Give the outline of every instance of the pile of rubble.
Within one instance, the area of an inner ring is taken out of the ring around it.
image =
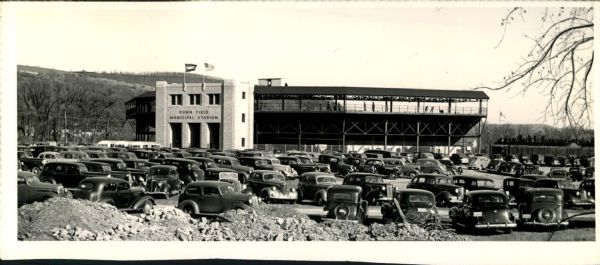
[[[19,209],[18,234],[19,240],[134,240],[171,241],[175,240],[186,241],[302,241],[325,240],[329,241],[346,240],[453,240],[466,240],[466,237],[441,229],[425,229],[416,225],[391,223],[387,224],[374,223],[368,226],[348,222],[328,221],[317,223],[286,205],[264,205],[248,210],[234,210],[224,213],[221,219],[192,218],[187,214],[171,206],[159,206],[147,212],[135,215],[126,214],[109,205],[62,198],[54,198],[45,202],[26,205]]]

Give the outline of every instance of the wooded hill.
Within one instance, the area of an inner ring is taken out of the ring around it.
[[[153,90],[157,81],[166,81],[170,83],[183,83],[183,73],[164,72],[146,73],[104,72],[90,72],[84,71],[72,72],[40,67],[17,65],[17,87],[18,131],[19,143],[25,144],[40,141],[50,141],[76,143],[93,143],[103,139],[116,139],[131,140],[135,137],[133,129],[125,121],[125,102],[142,93]],[[202,82],[202,75],[187,73],[186,82]],[[222,81],[222,79],[211,77],[206,77],[205,82]]]

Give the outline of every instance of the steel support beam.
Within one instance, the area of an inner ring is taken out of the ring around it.
[[[452,128],[452,124],[450,121],[448,131],[448,155],[450,155],[451,149],[451,140]]]
[[[420,134],[420,121],[417,121],[417,127],[416,144],[416,151],[419,152],[419,148]]]
[[[388,129],[388,122],[389,121],[385,120],[384,127],[384,150],[387,150],[387,145]]]

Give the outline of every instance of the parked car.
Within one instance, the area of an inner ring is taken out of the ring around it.
[[[569,216],[563,206],[563,193],[560,189],[546,188],[531,188],[525,192],[524,200],[518,205],[519,217],[519,225],[544,226],[564,226],[568,225],[568,221],[562,221]]]
[[[455,175],[462,174],[463,170],[461,166],[458,166],[454,164],[451,160],[445,159],[439,159],[438,161],[446,168],[446,172],[448,172],[448,175]]]
[[[524,165],[531,165],[533,164],[530,158],[528,157],[530,156],[523,155],[519,155],[518,158],[518,162],[519,162]]]
[[[485,156],[474,156],[469,159],[468,168],[471,169],[483,170],[487,168],[491,161],[490,158],[489,158]]]
[[[534,187],[539,188],[550,188],[559,189],[563,191],[564,195],[564,206],[567,208],[583,207],[584,208],[591,208],[594,206],[594,202],[590,201],[589,198],[585,198],[583,197],[579,188],[574,185],[571,180],[565,179],[544,178],[538,180],[534,183]]]
[[[251,189],[253,193],[260,197],[263,201],[267,203],[275,201],[297,202],[298,196],[296,189],[287,185],[285,178],[280,172],[268,170],[257,170],[252,173],[248,179],[247,185]]]
[[[303,173],[310,172],[314,172],[318,171],[318,166],[315,164],[305,164],[299,157],[293,156],[281,156],[277,158],[279,159],[281,164],[290,166],[292,168],[296,171],[298,175],[302,175]]]
[[[52,151],[46,151],[44,152],[40,152],[37,156],[32,158],[30,157],[24,157],[20,159],[21,164],[21,169],[25,171],[30,171],[35,174],[40,175],[39,174],[46,163],[55,161],[76,162],[76,159],[65,159],[60,153]]]
[[[299,177],[298,188],[298,202],[302,202],[304,200],[310,200],[316,202],[317,205],[321,206],[325,204],[327,200],[327,190],[329,187],[338,183],[337,178],[333,174],[321,172],[308,172],[303,174]]]
[[[562,156],[558,156],[557,158],[556,156],[556,160],[558,160],[560,166],[564,167],[568,167],[572,165],[571,164],[567,157]]]
[[[469,158],[465,156],[467,155],[456,153],[450,155],[450,159],[455,165],[468,164],[469,162]]]
[[[169,198],[170,195],[178,193],[181,189],[184,182],[180,180],[178,170],[177,172],[177,167],[168,165],[156,165],[151,167],[150,167],[147,179],[146,178],[145,189],[149,195],[158,195],[166,197],[164,198]]]
[[[447,175],[448,173],[445,166],[441,164],[438,160],[432,159],[417,159],[416,165],[418,165],[422,173],[442,174]]]
[[[175,157],[172,153],[164,152],[156,152],[155,155],[150,158],[149,157],[149,162],[160,163],[162,163],[163,160],[169,158],[175,158]]]
[[[452,177],[454,184],[463,187],[465,192],[468,192],[478,190],[499,190],[495,186],[493,181],[491,178],[480,176],[473,176],[460,175]]]
[[[106,152],[107,157],[111,158],[126,159],[137,159],[137,157],[135,153],[126,151],[108,151],[110,152]]]
[[[410,182],[405,188],[420,189],[427,190],[435,194],[435,198],[438,206],[448,207],[461,202],[464,195],[464,188],[454,184],[452,178],[448,176],[436,174],[421,174],[412,178]]]
[[[174,157],[177,158],[186,158],[193,157],[193,155],[191,153],[183,151],[179,151],[177,152],[173,152]]]
[[[133,149],[128,152],[131,152],[135,154],[137,158],[141,159],[150,160],[150,159],[155,157],[157,153],[158,152],[150,150],[142,149]]]
[[[95,161],[91,161],[87,160],[89,161],[83,161],[77,162],[83,164],[86,166],[88,172],[102,173],[107,174],[107,175],[113,177],[109,174],[111,174],[111,168],[110,164],[102,162]]]
[[[388,202],[392,200],[393,194],[393,185],[384,183],[383,179],[383,175],[376,174],[372,173],[352,173],[345,176],[342,185],[353,185],[362,187],[362,196],[370,205],[374,205],[378,203]]]
[[[73,159],[81,161],[84,160],[89,160],[90,158],[90,156],[86,153],[82,151],[63,151],[59,153],[66,159]]]
[[[214,161],[212,158],[204,157],[189,157],[186,159],[189,159],[197,162],[200,169],[201,169],[204,171],[205,171],[210,168],[218,168],[218,166]]]
[[[244,209],[246,210],[258,205],[258,198],[252,194],[247,194],[236,192],[232,184],[227,182],[206,180],[191,183],[187,185],[178,199],[178,208],[191,215],[205,215],[212,216],[217,215],[232,209]]]
[[[294,179],[299,177],[298,173],[291,166],[282,164],[280,160],[278,158],[272,157],[266,157],[271,160],[271,163],[273,167],[273,170],[281,172],[286,178],[287,179]]]
[[[359,170],[359,171],[379,174],[385,176],[390,179],[395,179],[402,174],[399,166],[392,164],[386,164],[383,159],[378,159],[370,158],[365,161],[365,163]]]
[[[107,156],[105,152],[104,151],[94,150],[85,150],[87,151],[83,151],[88,154],[89,158],[93,159],[96,158],[107,158]]]
[[[327,201],[324,209],[327,213],[324,219],[349,221],[363,224],[368,217],[368,203],[362,194],[363,190],[360,186],[348,185],[333,185],[327,189]]]
[[[208,168],[205,172],[205,180],[210,180],[227,182],[231,184],[236,192],[247,193],[252,194],[252,190],[248,188],[245,184],[241,184],[239,181],[237,172],[235,170],[228,168],[220,168]]]
[[[546,155],[544,158],[544,165],[547,166],[551,166],[549,167],[556,166],[560,166],[560,164],[559,162],[554,156],[550,155]]]
[[[595,203],[595,184],[595,179],[586,179],[580,183],[579,189],[582,194],[582,197],[585,196],[584,198],[590,201],[591,202]],[[594,203],[594,208],[595,206],[595,204]]]
[[[240,182],[240,183],[245,184],[247,181],[250,174],[255,170],[251,167],[246,166],[242,166],[237,158],[226,156],[222,156],[214,155],[211,157],[216,164],[220,167],[229,168],[236,170],[237,173],[238,171],[238,178]]]
[[[372,154],[379,154],[383,157],[381,158],[399,158],[399,156],[395,152],[383,150],[367,150],[363,152],[365,155]]]
[[[414,159],[435,159],[433,153],[429,152],[418,152],[413,155]],[[451,159],[452,161],[452,158]]]
[[[499,169],[501,164],[505,161],[504,160],[498,159],[492,159],[488,165],[486,169],[488,173],[494,173],[498,172]]]
[[[47,182],[55,184],[62,184],[66,188],[77,188],[80,181],[86,178],[91,177],[107,177],[110,175],[105,173],[89,172],[84,164],[76,162],[50,162],[45,164],[39,176],[39,180],[42,182]]]
[[[145,194],[143,189],[130,186],[130,183],[122,179],[115,178],[95,177],[91,177],[82,180],[78,186],[79,188],[73,191],[73,198],[89,200],[95,202],[106,203],[112,205],[121,210],[128,211],[148,211],[156,204],[153,198]]]
[[[569,168],[560,167],[562,168],[553,167],[555,168],[551,168],[547,175],[548,178],[554,178],[565,179],[570,178],[570,173]]]
[[[312,156],[312,154],[296,152],[291,152],[286,155],[289,156],[297,157],[305,164],[315,164],[320,172],[322,172],[331,173],[332,171],[328,160],[326,163],[315,162],[313,161],[318,161],[319,157],[319,155],[316,156],[316,158]]]
[[[45,152],[57,152],[66,151],[70,150],[68,148],[54,145],[35,145],[37,146],[32,146],[31,145],[30,150],[32,154],[32,157],[38,157],[40,153]]]
[[[517,226],[515,219],[509,208],[507,195],[499,191],[483,190],[471,192],[465,195],[463,201],[457,206],[453,207],[449,210],[449,214],[453,227],[460,230],[464,229],[468,230],[483,229],[501,229],[508,233]]]
[[[584,178],[586,171],[586,170],[584,167],[580,166],[573,166],[568,169],[569,171],[568,173],[573,181],[582,181]]]
[[[60,184],[45,183],[40,181],[34,173],[23,171],[18,171],[17,176],[17,185],[18,203],[18,207],[27,204],[35,202],[41,202],[54,197],[64,197],[69,198],[73,195]]]
[[[345,163],[343,157],[335,155],[320,155],[318,159],[318,163],[328,164],[331,171],[332,172],[338,172],[336,173],[345,172],[349,172],[353,166],[349,164]]]
[[[521,165],[519,162],[509,161],[504,161],[498,166],[498,169],[497,173],[500,173],[508,175],[516,176]]]
[[[530,179],[524,178],[514,178],[510,177],[503,180],[503,187],[502,189],[507,196],[509,201],[509,205],[516,207],[519,203],[524,202],[525,196],[525,191],[533,187],[535,181]]]
[[[436,207],[435,195],[430,191],[418,189],[400,189],[395,192],[393,202],[382,204],[381,211],[383,220],[397,222],[405,222],[421,224],[440,221],[439,213]]]
[[[507,154],[504,156],[504,160],[508,162],[520,163],[518,157],[516,155],[512,154]]]
[[[535,175],[542,174],[544,173],[540,170],[539,165],[527,164],[517,164],[515,170],[515,176],[518,177],[522,175],[529,175],[533,174]]]
[[[544,156],[539,154],[532,154],[530,157],[532,164],[537,165],[544,165]]]
[[[399,176],[407,176],[411,178],[418,174],[422,173],[420,169],[420,166],[408,163],[402,159],[394,158],[384,158],[383,161],[386,165],[392,165],[396,166],[399,170],[400,173]]]
[[[197,181],[204,180],[204,171],[200,169],[198,163],[194,160],[182,158],[165,158],[161,164],[176,166],[178,171],[180,180],[184,181],[184,186],[192,182]]]

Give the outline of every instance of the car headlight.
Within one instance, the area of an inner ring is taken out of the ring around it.
[[[163,183],[161,182],[159,182],[158,185],[159,188],[163,186]]]
[[[247,185],[246,184],[242,184],[241,187],[242,189],[246,189],[247,187]]]
[[[482,217],[482,212],[473,212],[473,217]]]
[[[459,193],[459,189],[457,187],[455,190],[456,195],[457,194]]]
[[[384,187],[383,185],[382,190],[385,191],[386,189],[385,185]]]
[[[588,197],[591,195],[591,192],[587,191],[589,192],[586,193]]]
[[[511,194],[510,193],[507,189],[507,191],[505,191],[505,193],[507,196]]]
[[[291,188],[290,191],[292,192],[296,192],[296,189],[295,188]]]
[[[576,193],[576,196],[580,196],[580,192],[578,190]]]
[[[252,205],[253,204],[253,200],[251,197],[248,201],[248,204]]]
[[[272,186],[274,187],[271,187],[272,192],[273,191],[276,191],[276,187]]]

